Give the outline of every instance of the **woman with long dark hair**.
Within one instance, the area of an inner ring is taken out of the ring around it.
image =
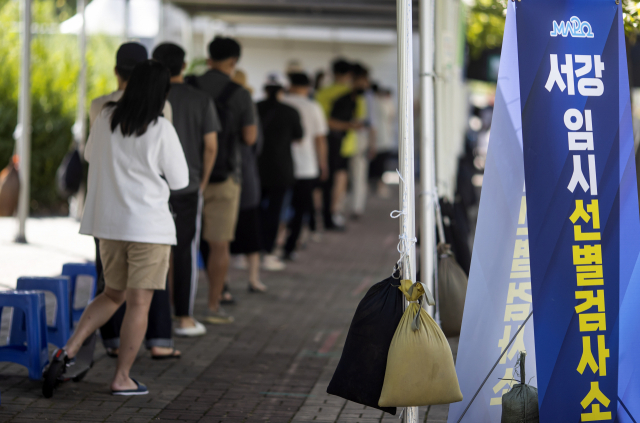
[[[161,116],[170,85],[170,73],[162,64],[148,60],[135,67],[122,97],[118,102],[107,104],[94,123],[84,152],[85,160],[90,163],[86,203],[80,233],[94,236],[100,240],[100,254],[104,271],[105,289],[85,310],[74,333],[62,350],[55,352],[49,372],[55,369],[63,372],[65,367],[58,364],[69,362],[78,352],[83,342],[110,318],[126,300],[127,305],[120,335],[120,346],[116,371],[111,386],[112,395],[140,395],[148,393],[146,386],[129,377],[129,373],[145,334],[148,321],[148,313],[154,290],[164,290],[169,263],[170,246],[176,244],[175,226],[168,205],[170,191],[187,187],[189,180],[187,163],[178,137],[171,123]]]

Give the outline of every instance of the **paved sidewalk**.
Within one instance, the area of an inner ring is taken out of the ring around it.
[[[235,316],[236,323],[224,326],[208,326],[208,335],[194,339],[176,339],[176,346],[184,353],[181,360],[152,361],[147,351],[141,351],[133,368],[132,376],[147,384],[151,393],[147,396],[126,398],[109,396],[108,383],[115,364],[100,345],[96,350],[94,367],[83,382],[64,384],[50,400],[42,399],[40,382],[28,381],[24,367],[0,362],[0,422],[78,421],[83,422],[358,422],[398,421],[398,418],[326,394],[326,387],[336,365],[355,308],[369,286],[387,277],[396,259],[397,221],[388,218],[390,211],[397,208],[395,202],[372,199],[364,219],[351,224],[346,234],[324,234],[321,243],[310,242],[285,272],[263,274],[263,282],[270,287],[267,295],[247,293],[246,273],[232,270],[231,290],[238,300],[238,305],[226,307]],[[420,409],[420,422],[446,422],[447,405]],[[195,313],[202,312],[206,306],[206,280],[202,274]]]

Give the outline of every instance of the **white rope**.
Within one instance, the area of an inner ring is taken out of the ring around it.
[[[417,241],[417,237],[409,237],[406,225],[403,225],[402,233],[399,236],[399,242],[397,246],[397,250],[400,256],[396,264],[397,266],[401,266],[403,261],[409,254],[412,247]],[[402,210],[395,210],[390,213],[390,218],[395,219],[399,218],[402,216],[407,216],[406,201],[406,197],[408,196],[407,187],[400,171],[396,169],[400,179],[402,181],[403,191]]]

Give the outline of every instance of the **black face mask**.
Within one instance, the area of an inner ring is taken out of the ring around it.
[[[354,92],[359,95],[360,95],[364,94],[365,90],[366,89],[360,88],[356,89],[355,88]]]

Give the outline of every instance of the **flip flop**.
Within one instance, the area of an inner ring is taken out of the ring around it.
[[[176,359],[177,359],[181,358],[181,354],[175,354],[177,349],[173,348],[171,352],[169,354],[155,355],[151,355],[152,359],[157,360]]]
[[[143,395],[147,395],[149,392],[147,388],[144,384],[139,383],[139,382],[132,378],[133,382],[136,383],[137,387],[136,389],[124,390],[113,390],[111,391],[112,395],[117,396],[130,396]]]
[[[118,358],[118,353],[114,352],[117,349],[111,348],[107,348],[106,351],[107,356],[111,358]]]

